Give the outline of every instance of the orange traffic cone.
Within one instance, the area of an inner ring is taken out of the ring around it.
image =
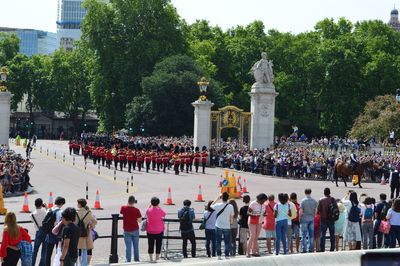
[[[202,186],[200,185],[198,186],[199,190],[197,197],[198,198],[194,201],[197,202],[205,202],[205,200],[203,198],[202,193],[202,189],[201,191]]]
[[[380,184],[383,185],[387,184],[386,183],[384,176],[383,174],[382,176]]]
[[[99,190],[97,190],[96,193],[96,198],[94,206],[94,208],[92,209],[103,210],[103,208],[101,208],[99,193]]]
[[[243,182],[242,193],[248,193],[247,189],[246,180],[244,177]]]
[[[168,187],[168,197],[166,203],[163,205],[175,205],[172,200],[171,189],[171,187]]]
[[[50,192],[48,206],[48,208],[52,208],[54,206],[53,203],[53,194],[54,193]]]
[[[21,213],[31,213],[29,209],[28,199],[28,195],[26,191],[24,194],[24,202]]]

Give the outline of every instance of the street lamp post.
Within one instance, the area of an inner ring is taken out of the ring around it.
[[[202,77],[197,84],[199,87],[200,91],[200,95],[199,100],[202,101],[206,101],[207,99],[207,95],[206,97],[207,92],[207,88],[209,84],[209,83],[205,77]]]
[[[114,117],[114,109],[112,106],[111,110],[112,112],[111,111],[111,116],[112,132],[113,137],[114,135],[115,127],[114,122],[115,124]],[[114,104],[115,92],[111,92],[112,101],[112,105]]]

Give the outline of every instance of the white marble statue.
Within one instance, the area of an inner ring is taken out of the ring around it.
[[[272,84],[274,80],[273,71],[273,62],[268,60],[267,59],[267,53],[262,51],[261,55],[261,59],[257,62],[254,65],[251,69],[257,84]]]

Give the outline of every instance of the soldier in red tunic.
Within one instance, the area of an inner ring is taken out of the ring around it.
[[[194,159],[195,171],[197,174],[198,172],[201,156],[200,153],[200,151],[199,147],[195,147]]]
[[[189,147],[186,148],[185,161],[186,169],[186,173],[190,173],[189,172],[191,161],[191,148]]]
[[[180,171],[183,172],[184,172],[185,160],[186,156],[185,152],[185,148],[183,147],[182,147],[181,146],[179,155],[180,159]]]
[[[100,149],[100,155],[103,168],[105,166],[106,158],[106,153],[105,148],[103,145]]]
[[[111,150],[112,149],[107,149],[106,152],[106,164],[109,169],[110,169],[113,157]]]
[[[207,162],[208,154],[206,146],[203,146],[202,149],[201,157],[202,169],[202,173],[205,174],[205,167]]]
[[[133,153],[131,149],[128,149],[126,152],[126,157],[128,165],[128,172],[131,173],[133,158]]]
[[[94,147],[92,151],[92,156],[93,164],[96,165],[98,153],[98,148],[96,147]]]
[[[156,163],[157,165],[157,171],[159,172],[162,166],[162,153],[160,148],[158,148],[157,153]]]
[[[69,148],[69,152],[71,156],[72,155],[72,151],[74,146],[74,140],[71,139],[68,144]]]
[[[156,148],[157,147],[153,146],[153,151],[151,153],[151,157],[152,167],[153,171],[155,171],[157,162],[157,155]]]
[[[176,146],[172,157],[172,161],[174,166],[175,175],[179,175],[180,160],[179,152],[179,148],[180,147]]]
[[[152,154],[151,151],[147,149],[147,151],[145,153],[144,162],[145,160],[146,169],[146,173],[148,173],[150,169],[151,157]]]
[[[163,168],[163,172],[166,173],[166,169],[167,170],[170,159],[169,158],[169,154],[167,150],[163,152],[162,157]]]
[[[139,145],[137,152],[136,153],[137,160],[138,170],[140,173],[143,163],[144,159],[142,149]]]
[[[84,157],[84,158],[85,163],[88,157],[87,145],[84,145],[82,148],[82,153]]]
[[[120,148],[122,149],[119,149],[118,154],[118,159],[120,167],[120,171],[123,171],[123,168],[125,163],[126,157],[125,153],[124,148]]]

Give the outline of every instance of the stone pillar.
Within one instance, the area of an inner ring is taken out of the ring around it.
[[[11,93],[6,91],[7,92],[0,92],[0,145],[5,145],[9,146],[9,141],[10,121],[10,103],[12,95]]]
[[[273,145],[274,139],[274,129],[275,107],[275,98],[278,94],[275,90],[274,84],[263,84],[255,83],[252,87],[250,94],[251,100],[251,125],[250,148],[253,149],[255,148],[260,149],[268,148]]]
[[[195,109],[194,114],[194,130],[193,139],[194,147],[199,147],[201,151],[203,146],[206,146],[208,150],[210,149],[211,139],[211,108],[215,104],[208,100],[204,101],[198,100],[192,103]]]

